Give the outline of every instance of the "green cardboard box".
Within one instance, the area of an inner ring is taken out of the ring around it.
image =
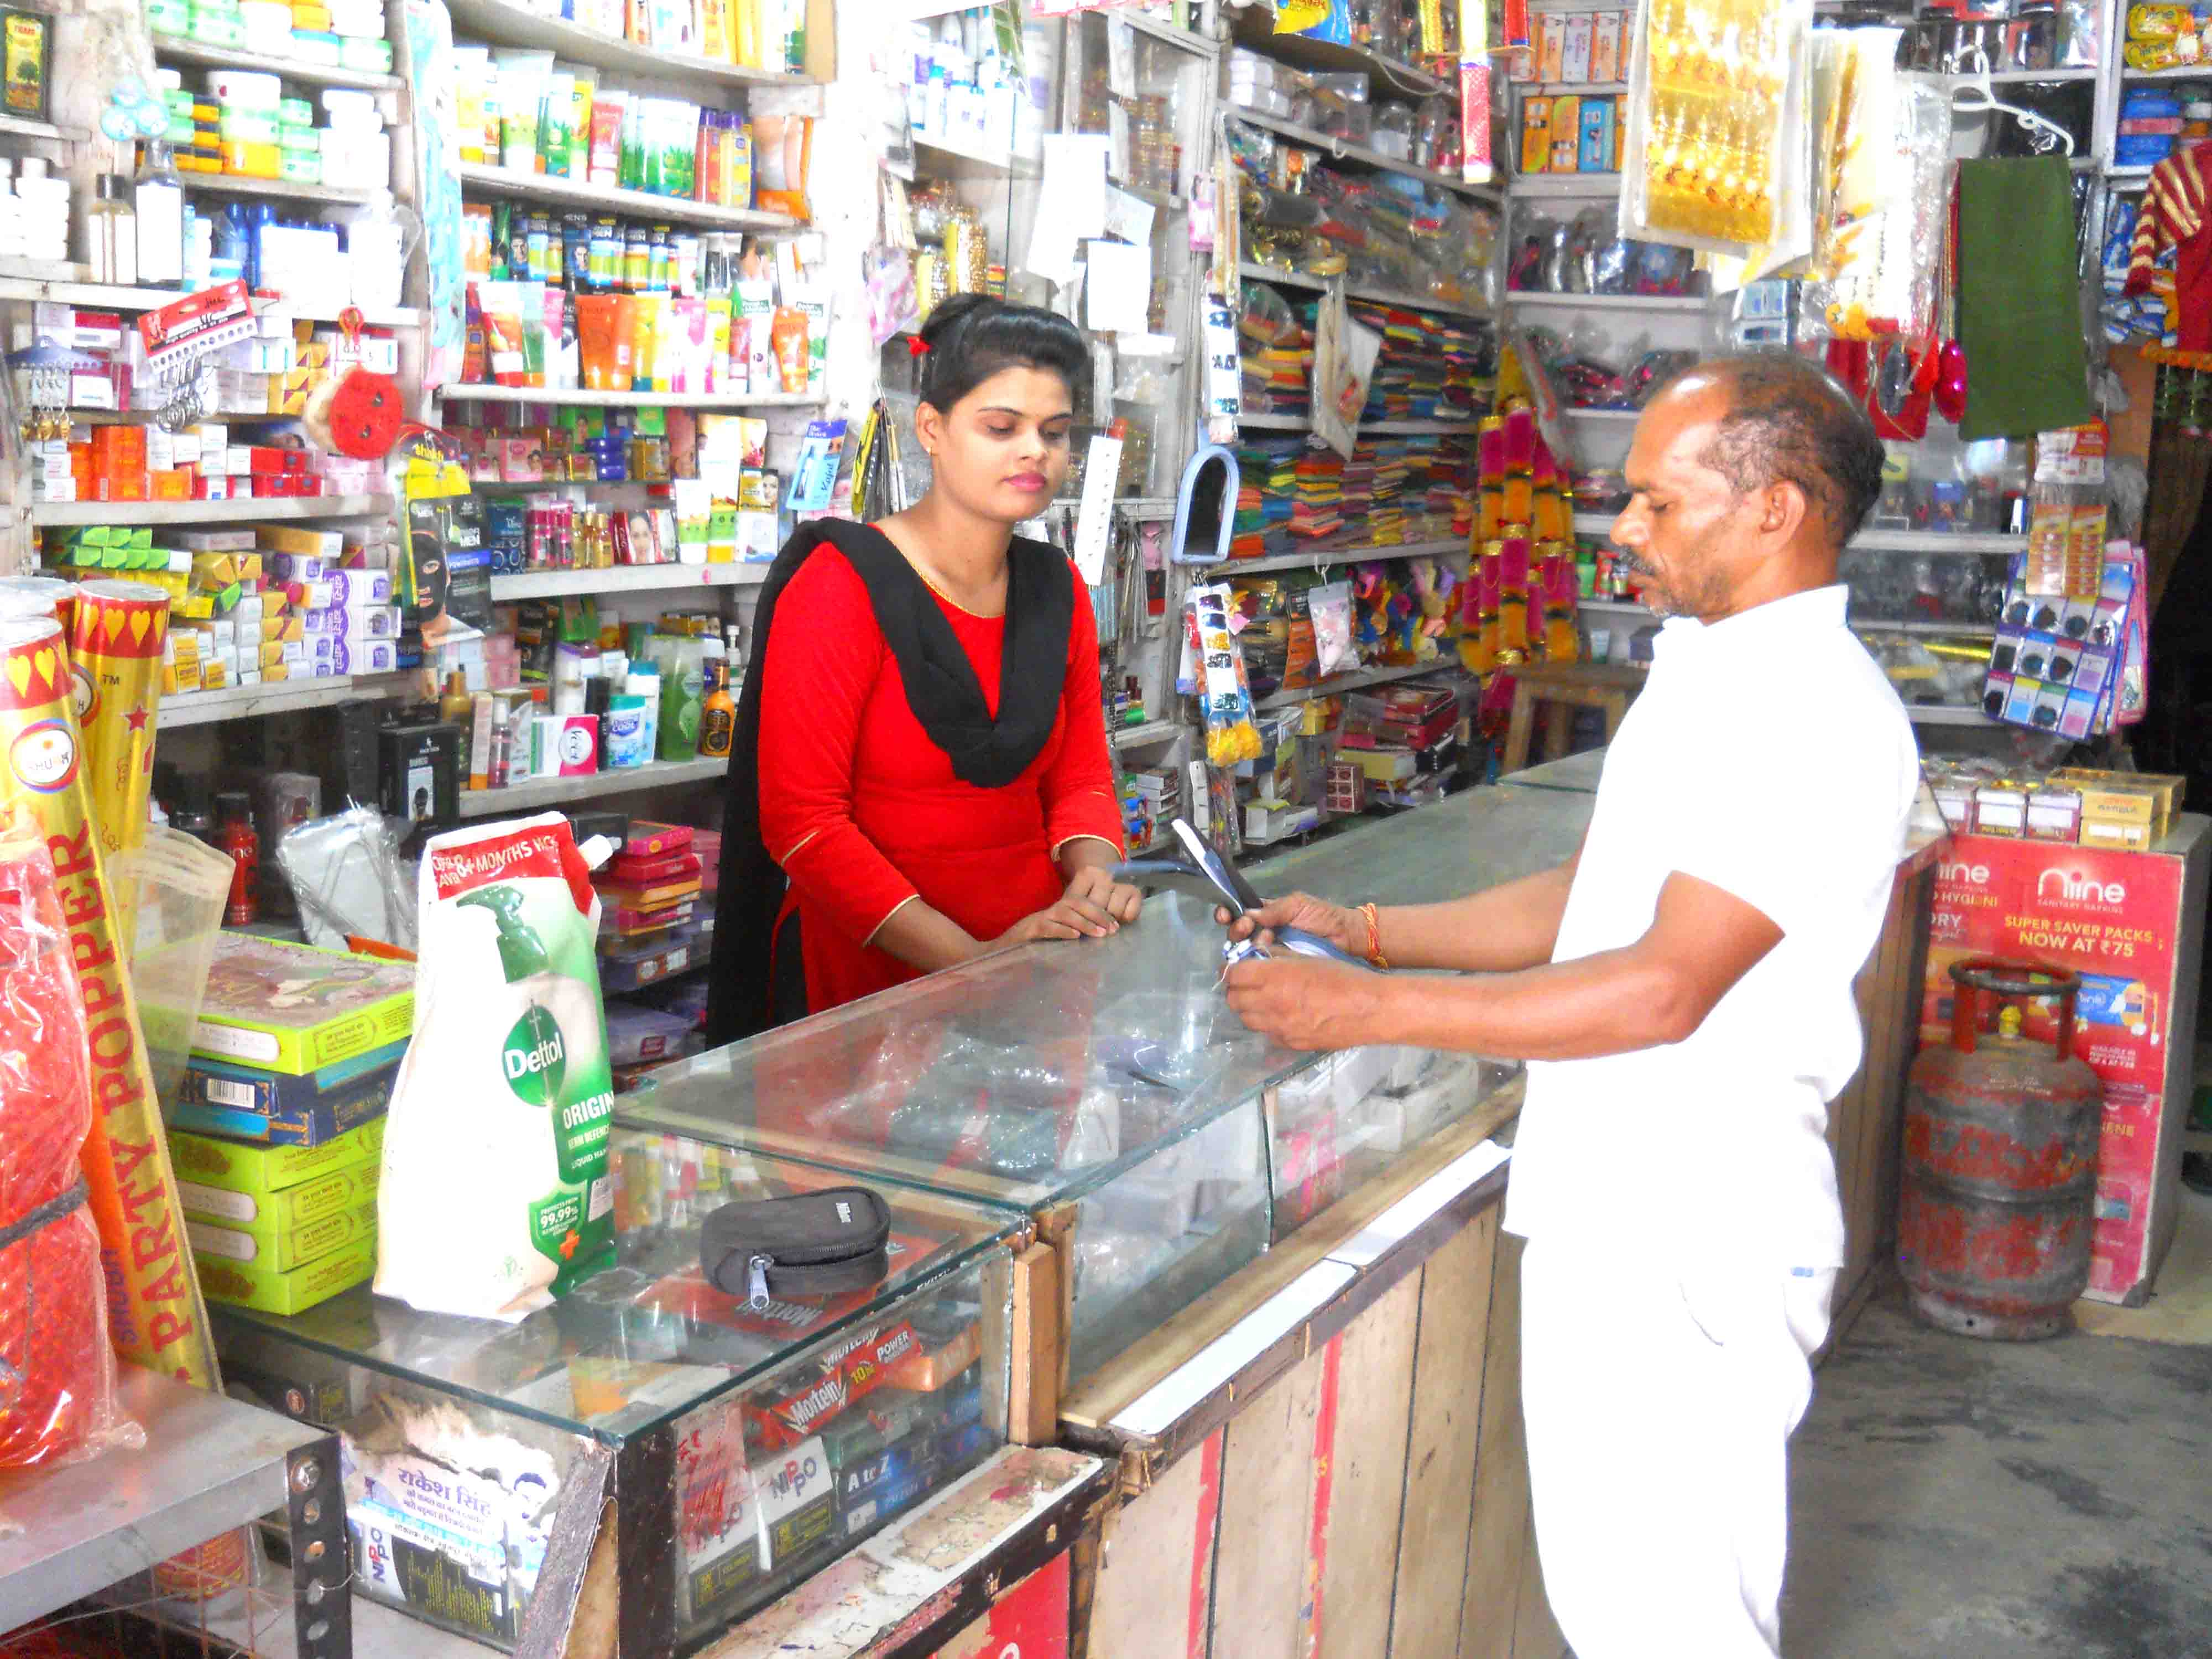
[[[243,1143],[217,1137],[172,1130],[169,1137],[172,1158],[179,1179],[227,1191],[258,1196],[276,1194],[330,1172],[379,1162],[386,1119],[380,1116],[332,1140],[312,1147]]]
[[[309,1264],[283,1272],[261,1264],[244,1263],[207,1254],[194,1255],[203,1293],[209,1301],[234,1304],[281,1315],[298,1314],[373,1277],[376,1261],[376,1240],[373,1233]]]

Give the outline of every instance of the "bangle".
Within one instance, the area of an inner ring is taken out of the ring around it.
[[[1389,965],[1381,949],[1377,907],[1371,902],[1359,906],[1359,913],[1365,918],[1368,939],[1367,961],[1376,968],[1387,970]]]

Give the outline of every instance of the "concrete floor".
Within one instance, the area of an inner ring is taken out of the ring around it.
[[[1944,1335],[1911,1319],[1895,1289],[1869,1307],[1819,1375],[1815,1402],[1792,1448],[1792,1560],[1784,1613],[1786,1659],[2212,1659],[2212,1349],[2197,1321],[2179,1334],[2150,1317],[2163,1299],[2176,1306],[2212,1284],[2205,1251],[2178,1248],[2136,1337],[2078,1334],[2039,1345],[1984,1344]],[[2185,1237],[2212,1238],[2212,1200],[2194,1197]]]

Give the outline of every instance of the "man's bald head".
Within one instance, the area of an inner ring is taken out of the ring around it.
[[[1808,359],[1791,354],[1757,353],[1705,359],[1673,378],[1653,401],[1721,393],[1726,404],[1698,459],[1727,479],[1741,495],[1785,483],[1796,486],[1838,549],[1859,530],[1879,495],[1885,452],[1869,418],[1835,380]]]

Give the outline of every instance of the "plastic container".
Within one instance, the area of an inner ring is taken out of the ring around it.
[[[129,959],[156,1096],[171,1100],[181,1080],[237,868],[231,856],[175,828],[153,827],[138,847],[114,855],[110,865],[120,908],[137,918]]]

